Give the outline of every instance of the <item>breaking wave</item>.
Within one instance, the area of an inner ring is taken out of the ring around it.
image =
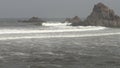
[[[22,34],[35,33],[48,33],[61,32],[71,32],[84,31],[90,31],[97,30],[101,30],[105,29],[105,27],[97,26],[75,26],[77,27],[70,26],[66,26],[70,24],[71,23],[60,23],[58,22],[54,23],[50,22],[52,23],[48,22],[50,23],[43,23],[43,27],[42,28],[44,29],[39,29],[40,27],[39,28],[35,28],[35,29],[31,27],[33,29],[25,28],[27,29],[22,28],[18,29],[17,28],[9,29],[10,28],[6,29],[7,28],[3,29],[0,29],[0,34]]]
[[[50,22],[52,23],[48,22],[50,23],[43,23],[43,27],[42,26],[38,28],[38,27],[34,29],[32,26],[31,29],[30,29],[26,27],[25,29],[23,28],[19,28],[19,29],[15,27],[16,28],[9,29],[11,28],[0,29],[0,37],[1,35],[0,40],[9,40],[20,39],[24,39],[39,38],[59,38],[66,37],[64,38],[75,37],[83,37],[96,36],[107,35],[111,35],[109,34],[91,34],[77,35],[79,34],[75,35],[76,34],[72,35],[68,34],[70,35],[65,34],[67,35],[63,34],[66,32],[70,32],[72,33],[76,32],[89,31],[93,31],[102,30],[106,29],[106,27],[96,26],[75,26],[77,27],[70,26],[66,26],[70,24],[68,23],[60,23],[58,22],[54,23]],[[39,35],[41,33],[45,33],[48,35],[43,35],[45,34],[41,35],[43,36]],[[64,33],[60,35],[55,34],[58,33]],[[3,37],[1,36],[3,35],[6,34],[4,35],[8,37]],[[54,33],[54,35],[48,34],[50,33]],[[32,34],[32,36],[30,36],[27,34]],[[43,29],[39,29],[39,28],[43,28]],[[37,34],[37,36],[35,35],[33,34]],[[23,35],[24,34],[26,35]]]
[[[63,26],[70,25],[70,23],[66,23],[54,22],[55,23],[51,22],[47,22],[42,24],[44,26]]]
[[[54,30],[56,29],[51,30],[53,29],[49,30],[40,30],[36,29],[36,30],[22,29],[4,29],[0,30],[0,34],[21,34],[34,33],[50,33],[63,32],[72,32],[83,31],[87,31],[100,30],[105,29],[105,27],[80,27],[76,28],[70,28],[66,29],[68,28],[64,29],[58,29]]]
[[[118,33],[107,33],[93,34],[89,34],[75,35],[56,35],[50,36],[52,35],[42,36],[29,36],[15,37],[8,37],[0,38],[0,40],[9,40],[22,39],[32,39],[43,38],[41,39],[46,38],[67,38],[80,37],[89,37],[102,36],[115,35],[120,35],[120,32],[116,32]]]

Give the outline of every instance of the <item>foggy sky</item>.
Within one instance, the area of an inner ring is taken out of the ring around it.
[[[95,4],[99,2],[102,2],[114,10],[116,14],[120,15],[120,0],[0,0],[0,18],[16,18],[27,17],[36,16],[44,18],[62,18],[75,16],[77,15],[81,17],[87,17],[91,12],[94,5]]]

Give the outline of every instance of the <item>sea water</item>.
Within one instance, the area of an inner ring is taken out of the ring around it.
[[[120,29],[118,28],[110,28],[98,26],[78,26],[72,27],[74,26],[69,26],[68,27],[69,23],[53,22],[51,22],[43,23],[43,26],[35,25],[31,23],[27,23],[11,22],[12,23],[8,22],[3,23],[3,21],[0,26],[0,68],[120,68]]]

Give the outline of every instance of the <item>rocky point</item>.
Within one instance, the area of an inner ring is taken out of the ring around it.
[[[99,3],[95,5],[92,12],[87,18],[84,22],[85,25],[97,26],[101,26],[112,27],[120,27],[120,17],[117,15],[115,15],[115,12],[107,6],[102,3]]]

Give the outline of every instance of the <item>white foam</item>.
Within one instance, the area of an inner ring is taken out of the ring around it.
[[[45,30],[41,30],[35,29],[37,30],[27,29],[2,29],[0,30],[0,34],[21,34],[34,33],[49,33],[62,32],[71,32],[84,31],[88,31],[101,30],[106,28],[104,27],[96,27],[94,26],[90,27],[92,26],[85,27],[81,26],[77,27],[71,27],[67,26],[69,27],[65,26],[67,27],[63,29],[55,29]],[[63,28],[62,26],[61,28]]]
[[[70,25],[70,23],[66,23],[54,22],[55,23],[52,22],[49,22],[41,24],[44,26],[65,26]]]
[[[89,37],[102,36],[115,35],[120,35],[120,32],[116,32],[118,33],[109,33],[95,34],[91,34],[77,35],[61,35],[47,36],[29,36],[15,37],[8,37],[0,38],[0,40],[10,40],[23,39],[29,39],[40,38],[44,39],[42,38],[66,38],[79,37]]]

